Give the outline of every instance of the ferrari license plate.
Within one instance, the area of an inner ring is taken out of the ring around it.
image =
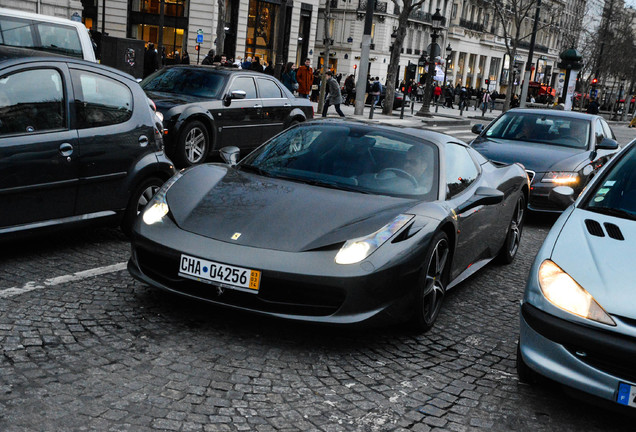
[[[632,407],[636,407],[636,387],[625,383],[620,383],[618,390],[617,403]]]
[[[260,282],[260,271],[243,268],[201,259],[182,254],[179,267],[179,276],[183,276],[192,279],[224,287],[232,288],[255,293],[258,293]]]

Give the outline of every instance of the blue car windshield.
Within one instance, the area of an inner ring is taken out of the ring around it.
[[[210,70],[179,67],[161,69],[143,80],[140,84],[145,91],[151,91],[186,95],[213,99],[217,98],[223,87],[225,80],[224,76],[215,72]]]
[[[264,175],[292,180],[329,188],[340,189],[364,193],[413,198],[429,201],[437,199],[439,170],[437,146],[418,137],[363,125],[335,124],[319,124],[313,123],[292,128],[275,137],[242,160],[237,168]]]
[[[606,174],[602,180],[596,183],[594,189],[590,191],[589,197],[582,207],[588,210],[596,212],[629,219],[636,220],[636,146],[633,145],[627,153],[623,154],[617,164],[609,171]]]
[[[590,122],[584,119],[563,116],[528,113],[508,112],[495,121],[486,131],[485,137],[532,143],[546,144],[567,147],[584,149],[588,148],[590,136]]]

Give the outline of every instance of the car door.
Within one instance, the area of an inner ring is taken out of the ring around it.
[[[10,226],[41,222],[73,216],[78,182],[78,133],[70,128],[69,113],[69,101],[72,95],[68,70],[65,62],[29,62],[28,65],[21,65],[0,71],[0,233]]]
[[[456,143],[447,143],[444,150],[445,154],[445,169],[446,197],[447,203],[456,215],[457,225],[457,243],[454,255],[451,279],[455,277],[477,261],[492,256],[490,249],[492,244],[493,230],[492,225],[497,219],[497,206],[479,206],[463,212],[459,209],[472,198],[477,188],[483,185],[483,180],[480,169],[464,146]]]
[[[256,80],[258,89],[258,93],[263,105],[263,119],[262,140],[265,141],[283,130],[286,120],[289,116],[293,108],[291,102],[276,82],[272,79],[265,77],[258,77]]]
[[[149,121],[147,100],[139,91],[137,99],[131,86],[136,85],[133,81],[108,72],[103,69],[77,65],[70,70],[75,93],[75,109],[80,148],[79,185],[76,209],[76,214],[87,214],[124,208],[127,203],[127,176],[133,164],[149,151],[148,145],[153,136],[152,126]]]
[[[595,172],[599,170],[612,157],[616,150],[611,150],[597,149],[596,146],[602,142],[604,138],[615,139],[614,135],[608,125],[601,119],[597,118],[594,123],[593,148],[596,149],[595,158],[593,160],[593,168]]]
[[[221,108],[218,113],[213,113],[215,119],[219,128],[219,143],[214,147],[219,148],[226,146],[236,146],[242,149],[248,149],[253,148],[259,145],[263,142],[262,138],[263,118],[262,101],[258,98],[254,77],[247,75],[237,75],[231,77],[226,95],[230,95],[232,91],[238,90],[246,92],[246,99],[235,99],[231,100],[230,106]]]

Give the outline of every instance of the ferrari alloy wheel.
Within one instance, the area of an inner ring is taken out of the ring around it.
[[[128,206],[125,212],[121,225],[121,229],[125,234],[130,235],[134,223],[136,218],[143,210],[163,184],[163,181],[156,177],[152,177],[143,181],[134,191],[130,197]]]
[[[432,240],[425,264],[418,281],[416,311],[414,317],[414,324],[417,331],[424,332],[428,331],[433,325],[439,314],[443,300],[446,288],[447,274],[447,268],[449,263],[450,251],[448,239],[445,233],[440,232]]]
[[[180,136],[176,151],[175,158],[176,162],[181,166],[186,167],[204,162],[209,151],[210,143],[207,129],[203,123],[199,121],[190,121],[184,128]]]
[[[518,199],[514,211],[513,216],[511,220],[505,242],[499,254],[500,261],[504,264],[510,264],[514,259],[517,253],[520,244],[524,221],[526,205],[524,195],[521,195]]]

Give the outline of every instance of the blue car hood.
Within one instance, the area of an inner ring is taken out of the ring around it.
[[[251,247],[294,252],[312,250],[330,246],[339,247],[339,243],[375,232],[403,212],[411,208],[418,201],[331,189],[288,180],[273,178],[242,171],[219,164],[208,164],[191,168],[168,190],[167,199],[173,219],[181,229],[213,239]],[[242,233],[233,241],[234,233]]]
[[[572,213],[562,230],[554,246],[551,259],[583,287],[609,314],[636,319],[636,270],[634,254],[634,239],[636,239],[636,221],[604,215],[577,208]],[[589,233],[585,224],[586,218],[596,221],[603,226],[605,222],[618,226],[625,240],[617,240],[608,236],[606,228],[604,237],[595,236]]]
[[[587,158],[589,163],[589,151],[581,149],[538,143],[478,137],[470,145],[488,159],[509,164],[516,162],[523,164],[526,169],[537,172],[560,171],[573,171],[577,170],[580,164]]]

